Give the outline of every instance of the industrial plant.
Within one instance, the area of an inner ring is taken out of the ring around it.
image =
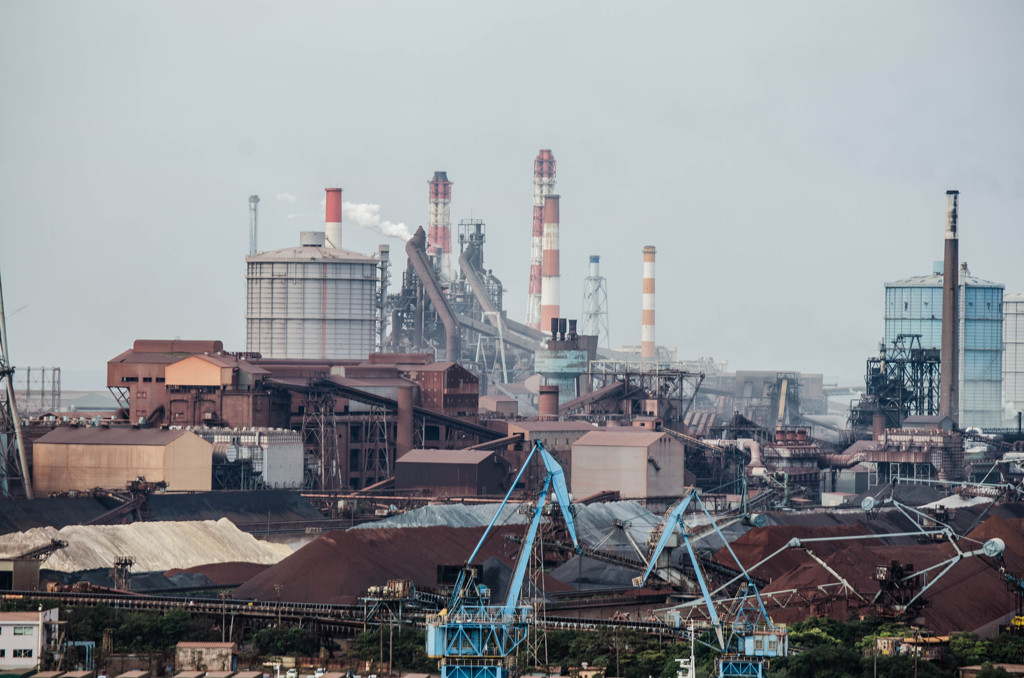
[[[543,148],[534,159],[532,223],[520,225],[530,270],[503,270],[487,249],[487,221],[458,213],[458,185],[439,169],[427,180],[426,221],[405,243],[406,268],[396,268],[387,242],[372,252],[347,251],[341,187],[326,187],[323,230],[297,232],[296,247],[259,251],[259,195],[248,200],[249,250],[245,262],[245,346],[227,346],[218,337],[139,337],[129,345],[111,346],[105,374],[113,405],[99,410],[63,408],[58,369],[23,368],[9,354],[0,292],[0,589],[10,595],[87,600],[165,610],[180,606],[232,621],[227,640],[284,619],[338,638],[395,623],[426,629],[426,650],[444,678],[505,678],[513,655],[533,646],[530,634],[556,629],[622,628],[697,642],[694,627],[709,634],[719,676],[763,676],[770,662],[796,651],[786,627],[809,617],[880,618],[915,625],[927,638],[1024,628],[1024,294],[974,275],[959,257],[959,192],[946,192],[946,223],[935,223],[934,249],[945,257],[930,273],[877,284],[884,297],[882,344],[864,347],[864,383],[851,388],[782,365],[729,372],[728,363],[658,343],[657,318],[682,311],[656,292],[656,256],[675,257],[672,242],[635,245],[636,280],[600,268],[601,252],[562,251],[555,156]],[[561,262],[588,262],[580,307],[560,295]],[[608,309],[608,286],[635,288],[637,315]],[[625,322],[640,322],[640,346],[617,346]],[[507,290],[527,282],[527,308],[509,308]]]

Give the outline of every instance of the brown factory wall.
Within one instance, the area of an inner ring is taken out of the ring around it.
[[[215,365],[197,356],[193,356],[167,366],[165,379],[168,385],[214,386],[231,385],[231,369]]]
[[[40,561],[35,559],[10,559],[8,560],[0,560],[0,582],[7,582],[8,586],[0,585],[0,590],[6,589],[11,590],[39,590],[39,581]]]
[[[442,496],[466,496],[470,497],[501,494],[508,489],[503,485],[507,475],[507,465],[500,461],[495,462],[493,456],[478,464],[462,464],[440,463],[436,464],[398,461],[395,466],[395,484],[397,490],[422,488]]]
[[[186,433],[165,446],[155,445],[115,445],[36,443],[33,476],[33,486],[36,492],[42,494],[72,490],[88,490],[96,487],[109,488],[124,488],[127,482],[143,475],[150,482],[167,481],[169,491],[207,491],[211,490],[212,464],[212,445],[194,434]]]

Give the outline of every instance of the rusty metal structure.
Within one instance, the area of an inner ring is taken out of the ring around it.
[[[851,430],[863,432],[873,430],[875,416],[880,415],[884,418],[886,428],[899,428],[905,418],[911,415],[934,415],[938,413],[940,353],[939,349],[927,349],[921,347],[921,335],[908,335],[900,334],[888,349],[882,344],[878,356],[867,359],[865,378],[865,394],[851,406],[849,422]]]

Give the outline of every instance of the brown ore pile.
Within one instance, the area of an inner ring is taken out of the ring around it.
[[[240,599],[275,600],[278,593],[274,585],[281,585],[280,596],[285,601],[337,604],[355,604],[370,586],[384,585],[389,579],[410,579],[420,589],[437,587],[437,565],[464,565],[484,532],[484,528],[433,527],[389,528],[329,532],[280,562],[257,575],[234,591],[234,597]],[[474,562],[479,564],[497,555],[510,567],[514,562],[520,545],[506,541],[505,534],[523,535],[524,526],[495,527]],[[547,580],[548,590],[559,590],[567,587],[551,578]]]
[[[889,566],[893,561],[912,566],[917,573],[957,556],[957,551],[946,538],[922,543],[916,538],[864,540],[807,541],[819,537],[833,538],[868,533],[862,526],[817,528],[802,526],[772,526],[748,532],[731,544],[741,563],[750,568],[796,538],[801,540],[801,546],[787,549],[751,571],[751,575],[770,582],[761,588],[766,608],[775,622],[792,623],[812,615],[827,616],[840,620],[888,612],[871,604],[880,588],[875,566]],[[1015,601],[1000,572],[1000,567],[1017,574],[1024,573],[1024,520],[990,517],[972,532],[958,540],[959,549],[966,553],[980,548],[987,539],[1000,538],[1006,543],[1001,562],[983,555],[966,557],[956,562],[922,596],[928,602],[920,613],[927,631],[942,634],[959,631],[988,633],[1014,611]],[[850,584],[853,591],[843,590],[836,578],[804,550],[808,549]],[[942,565],[923,575],[922,586],[934,580],[946,568]],[[731,565],[731,556],[723,549],[716,553],[715,560]]]

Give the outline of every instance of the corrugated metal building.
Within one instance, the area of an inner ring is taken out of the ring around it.
[[[365,358],[375,350],[379,277],[377,259],[351,251],[314,245],[294,247],[247,256],[247,351],[256,352],[267,358],[317,359],[332,358]]]
[[[668,434],[638,427],[592,431],[579,438],[572,446],[571,459],[571,490],[576,497],[585,497],[602,491],[617,490],[625,498],[678,497],[687,484],[684,466],[685,447]]]
[[[399,458],[395,465],[395,485],[398,490],[423,488],[442,496],[478,496],[499,495],[508,490],[508,484],[512,481],[510,463],[492,451],[458,450],[414,449]]]
[[[127,483],[141,476],[150,482],[166,482],[168,491],[207,491],[211,489],[212,465],[212,445],[190,431],[92,427],[60,427],[34,441],[33,488],[40,494],[97,488],[124,488]]]
[[[1005,423],[1011,424],[1015,423],[1013,416],[1024,409],[1024,291],[1004,295],[1003,336],[1004,347],[1002,372],[1003,378],[1003,399],[1012,418]]]
[[[959,426],[997,427],[1002,424],[1003,285],[975,277],[961,269],[960,276],[960,329]],[[891,346],[899,334],[921,335],[921,349],[941,349],[943,297],[941,263],[936,261],[938,271],[930,275],[913,277],[885,284],[885,346]]]

